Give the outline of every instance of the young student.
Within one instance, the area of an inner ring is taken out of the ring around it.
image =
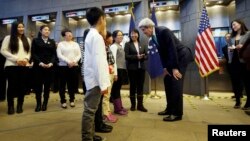
[[[91,26],[90,30],[85,40],[84,64],[84,79],[86,86],[87,91],[85,95],[84,102],[84,109],[82,117],[82,141],[100,141],[103,139],[98,136],[94,136],[94,123],[95,113],[99,105],[102,94],[106,94],[108,88],[111,84],[110,83],[108,66],[104,40],[100,33],[106,32],[106,23],[105,14],[100,8],[94,7],[87,10],[86,17],[88,22]]]
[[[107,55],[107,59],[109,67],[110,78],[111,84],[113,84],[114,80],[114,74],[115,70],[114,69],[115,60],[111,50],[110,49],[110,45],[112,44],[113,40],[113,38],[111,32],[107,31],[106,37],[105,38],[105,42]],[[104,95],[103,100],[103,106],[102,104],[104,120],[107,122],[111,122],[114,123],[119,119],[114,115],[112,113],[110,107],[110,101],[109,101],[111,94],[112,85],[108,88],[108,94]]]
[[[24,35],[24,24],[20,22],[14,22],[12,25],[11,30],[11,34],[5,37],[2,44],[1,51],[2,55],[6,58],[5,65],[4,65],[7,76],[8,83],[7,94],[8,112],[6,112],[10,115],[14,114],[15,110],[14,109],[14,99],[15,95],[18,98],[17,103],[17,107],[16,111],[17,113],[21,113],[23,112],[23,108],[24,96],[26,93],[26,85],[28,69],[30,57],[30,43],[31,43],[29,39]]]

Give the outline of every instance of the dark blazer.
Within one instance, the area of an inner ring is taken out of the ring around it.
[[[127,42],[125,45],[125,56],[127,68],[129,70],[135,70],[139,68],[139,61],[140,63],[141,69],[145,69],[145,64],[144,62],[147,58],[147,51],[145,47],[140,45],[140,42],[139,45],[139,54],[145,54],[144,58],[143,58],[139,60],[138,61],[137,55],[138,53],[133,42]]]
[[[169,69],[167,70],[178,69],[181,67],[186,66],[186,65],[194,60],[193,57],[191,50],[191,49],[183,45],[179,40],[173,33],[171,30],[165,27],[155,27],[155,32],[157,40],[158,44],[159,42],[159,46],[158,48],[159,52],[163,67]]]
[[[228,63],[229,58],[228,57],[228,45],[225,45],[222,49],[222,51],[224,55],[224,57]]]
[[[42,38],[34,38],[32,42],[31,53],[31,57],[34,62],[34,66],[37,66],[42,62],[46,64],[53,63],[53,65],[56,65],[57,63],[56,46],[55,41],[52,39],[48,39],[47,43],[44,42]]]

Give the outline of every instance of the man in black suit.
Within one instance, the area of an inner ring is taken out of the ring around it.
[[[183,110],[183,81],[186,70],[188,64],[193,61],[193,58],[191,50],[180,42],[170,29],[163,27],[156,27],[152,20],[145,18],[140,21],[139,27],[146,36],[151,38],[156,45],[161,61],[161,63],[164,69],[164,82],[167,104],[166,109],[163,111],[158,113],[158,115],[169,115],[162,119],[165,121],[173,121],[182,120]]]

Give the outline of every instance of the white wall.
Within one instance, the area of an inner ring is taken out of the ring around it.
[[[107,21],[106,19],[107,23],[107,29],[111,32],[115,31],[116,30],[120,30],[124,33],[128,33],[129,31],[130,20],[131,16],[130,14],[125,14],[127,15],[116,15],[111,17],[109,16],[106,17]]]
[[[210,22],[212,28],[224,27],[228,27],[230,25],[229,16],[230,18],[230,13],[227,11],[230,11],[228,7],[227,6],[215,5],[216,6],[208,7],[207,8],[208,14]]]
[[[180,20],[180,13],[181,12],[172,10],[168,10],[166,11],[156,11],[156,15],[157,21],[159,26],[165,26],[172,30],[179,30],[181,29]]]
[[[86,19],[81,19],[77,21],[72,19],[69,19],[69,28],[72,32],[74,37],[82,37],[85,30],[90,27]]]

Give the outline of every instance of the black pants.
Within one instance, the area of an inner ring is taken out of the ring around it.
[[[59,75],[59,67],[58,66],[54,66],[53,73],[52,74],[52,78],[51,87],[54,93],[58,92],[59,90],[60,81],[59,78],[60,80]]]
[[[234,64],[228,64],[228,69],[230,76],[232,87],[234,94],[237,100],[238,101],[239,101],[241,96],[243,95],[244,85],[244,70],[245,68],[243,63],[237,62],[232,63]]]
[[[129,84],[130,88],[130,97],[135,97],[135,94],[139,95],[143,95],[143,88],[145,77],[145,70],[141,69],[136,69],[138,70],[128,70],[128,73],[130,85]]]
[[[42,92],[44,93],[43,98],[44,96],[44,101],[48,101],[49,97],[50,90],[50,86],[52,79],[53,67],[51,68],[45,68],[47,69],[40,67],[36,66],[35,68],[34,66],[34,73],[35,79],[34,77],[35,83],[35,89],[36,99],[39,100],[41,99],[42,93]]]
[[[60,66],[59,69],[59,82],[60,80],[59,85],[60,83],[59,88],[59,94],[61,99],[61,103],[65,103],[66,101],[65,97],[65,93],[66,85],[67,85],[69,97],[70,97],[70,102],[74,102],[75,96],[75,89],[76,89],[78,84],[75,82],[78,81],[78,67],[74,67],[70,68],[67,66]]]
[[[3,100],[7,99],[6,98],[6,75],[4,69],[5,68],[0,68],[0,101]]]
[[[125,69],[119,69],[117,70],[118,76],[118,80],[116,81],[114,81],[111,91],[111,97],[112,99],[116,99],[121,98],[121,94],[120,91],[124,81],[127,81],[125,80],[129,78],[123,78],[128,76],[124,76],[124,73],[127,73]]]
[[[7,101],[9,106],[12,105],[14,105],[14,97],[17,97],[18,99],[18,103],[22,105],[24,101],[24,95],[26,94],[27,90],[27,77],[28,69],[27,67],[13,66],[9,66],[5,68],[7,78],[8,82],[7,95]]]
[[[179,70],[182,75],[182,78],[178,80],[176,80],[173,76],[168,75],[164,77],[164,84],[166,96],[167,104],[167,110],[169,113],[170,114],[178,116],[182,116],[183,114],[183,88],[184,78],[187,66],[183,66],[185,67],[181,67]],[[170,72],[172,72],[172,70],[167,70]]]
[[[32,68],[28,68],[27,84],[27,92],[29,93],[32,88],[34,90],[35,85],[34,82],[34,69]]]

